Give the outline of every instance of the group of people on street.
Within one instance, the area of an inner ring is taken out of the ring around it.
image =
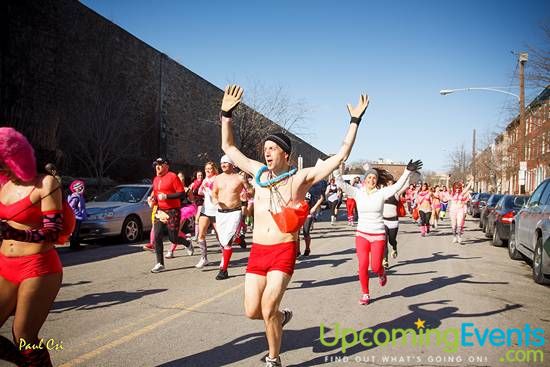
[[[299,233],[301,229],[305,245],[303,256],[311,254],[311,227],[324,201],[328,202],[332,225],[336,222],[338,204],[343,194],[347,195],[346,209],[349,224],[354,225],[355,211],[358,216],[355,240],[359,271],[360,305],[368,305],[372,300],[369,285],[369,267],[378,277],[380,287],[387,284],[388,252],[394,260],[397,255],[397,235],[400,216],[406,205],[411,214],[416,207],[419,211],[421,235],[428,234],[432,214],[436,226],[439,215],[449,203],[454,238],[460,242],[464,224],[464,204],[469,196],[470,183],[464,188],[456,182],[449,193],[436,187],[432,191],[426,183],[421,187],[407,186],[410,175],[422,169],[422,162],[410,160],[398,181],[385,171],[369,168],[362,183],[358,178],[347,184],[343,179],[344,163],[349,156],[362,118],[369,104],[368,95],[362,94],[356,106],[347,105],[350,121],[341,147],[337,153],[312,167],[297,169],[291,166],[292,140],[282,132],[269,135],[263,141],[264,164],[247,157],[235,145],[232,114],[242,100],[243,88],[232,84],[225,89],[221,106],[221,148],[225,154],[220,160],[221,174],[214,162],[207,162],[203,172],[197,172],[190,186],[185,186],[184,177],[171,171],[168,159],[161,157],[154,161],[155,176],[148,202],[152,209],[153,227],[150,244],[144,247],[155,252],[155,265],[150,271],[157,274],[165,269],[164,259],[173,257],[177,246],[184,245],[189,256],[194,254],[193,240],[197,241],[201,255],[196,267],[201,268],[209,263],[206,236],[212,226],[215,230],[222,254],[217,280],[227,279],[235,240],[242,234],[247,217],[253,217],[252,243],[245,274],[244,301],[245,314],[249,319],[263,320],[268,346],[267,367],[281,366],[280,352],[283,328],[294,317],[291,309],[281,307],[284,294],[293,274],[296,258],[300,254]],[[12,128],[0,128],[0,266],[0,326],[4,324],[10,315],[15,314],[12,331],[14,344],[6,338],[0,338],[0,358],[25,366],[52,366],[47,349],[19,350],[16,346],[21,338],[31,343],[39,341],[38,334],[60,289],[63,269],[54,244],[62,243],[69,217],[64,210],[60,181],[53,174],[43,175],[37,173],[33,149],[25,137]],[[79,223],[85,219],[84,182],[75,180],[70,186],[71,193],[67,202],[74,211],[75,245],[78,240]],[[168,232],[170,249],[164,256],[163,233]],[[325,188],[321,183],[332,173],[334,177]],[[182,231],[185,223],[190,223],[187,232]]]
[[[440,221],[445,219],[448,212],[450,217],[453,239],[453,243],[463,244],[462,238],[466,214],[466,205],[470,198],[470,193],[473,186],[473,177],[469,175],[467,185],[464,187],[463,181],[457,181],[452,184],[451,191],[448,191],[446,186],[442,186],[436,185],[432,187],[426,182],[415,185],[411,184],[404,194],[404,198],[407,206],[408,211],[419,224],[421,236],[424,237],[429,234],[431,228],[437,229]]]

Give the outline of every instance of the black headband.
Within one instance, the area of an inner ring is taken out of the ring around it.
[[[291,153],[291,142],[289,138],[285,135],[281,133],[276,133],[270,135],[266,137],[265,141],[271,141],[275,143],[285,152],[290,155]]]

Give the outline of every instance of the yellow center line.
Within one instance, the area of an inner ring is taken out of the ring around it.
[[[109,330],[108,332],[99,335],[82,342],[73,348],[80,348],[92,343],[101,339],[106,338],[118,333],[122,332],[123,330],[145,322],[150,319],[157,318],[162,315],[173,311],[180,308],[184,307],[185,302],[180,302],[180,303],[172,305],[165,309],[161,311],[154,313],[150,313],[146,316],[141,316],[135,321],[126,323],[126,324],[117,328]]]
[[[237,285],[213,297],[204,300],[186,309],[166,317],[156,322],[141,328],[123,337],[95,349],[71,360],[59,366],[60,367],[71,367],[96,357],[103,353],[140,336],[157,328],[177,318],[195,310],[216,300],[244,286],[244,282]]]

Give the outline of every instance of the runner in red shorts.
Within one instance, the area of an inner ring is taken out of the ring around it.
[[[279,133],[269,135],[264,141],[264,156],[267,166],[248,158],[241,153],[235,145],[232,129],[232,111],[240,103],[243,91],[239,86],[233,85],[226,88],[222,103],[222,149],[240,169],[255,177],[255,205],[253,239],[245,281],[245,308],[246,316],[252,319],[264,320],[269,348],[269,354],[266,358],[266,366],[281,366],[279,355],[282,337],[282,327],[292,319],[292,312],[287,309],[278,311],[285,291],[293,273],[297,249],[298,231],[305,220],[309,211],[304,199],[307,192],[312,185],[326,177],[344,161],[350,154],[361,118],[368,105],[368,96],[362,95],[356,108],[348,105],[351,121],[341,149],[338,153],[313,167],[298,171],[289,164],[291,152],[291,141],[286,135]]]

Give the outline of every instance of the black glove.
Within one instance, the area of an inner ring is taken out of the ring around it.
[[[411,159],[407,165],[406,169],[413,172],[416,171],[420,170],[422,168],[423,164],[421,160],[418,160],[413,162],[412,159]]]

